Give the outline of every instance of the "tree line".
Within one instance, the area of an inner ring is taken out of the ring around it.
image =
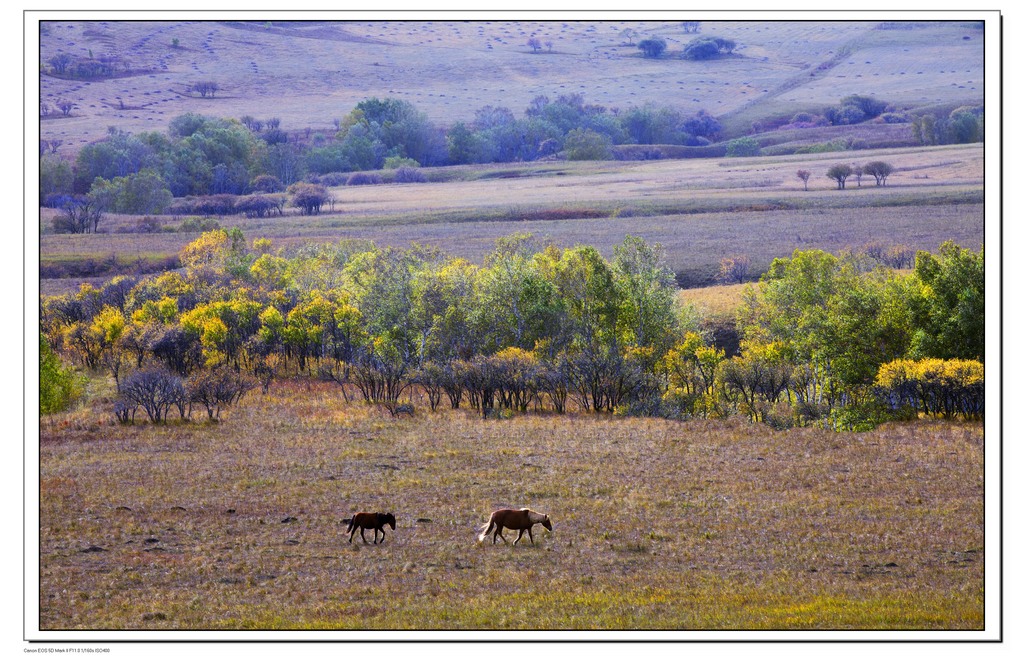
[[[257,385],[268,389],[276,377],[297,376],[337,381],[344,393],[395,411],[416,391],[425,396],[431,408],[469,406],[485,416],[536,410],[594,412],[686,418],[742,415],[778,426],[814,424],[853,430],[916,413],[964,417],[983,416],[984,256],[947,242],[937,254],[918,252],[912,273],[896,272],[863,255],[800,251],[775,261],[757,286],[749,287],[737,317],[740,353],[727,357],[692,307],[683,304],[659,246],[628,236],[608,260],[592,247],[543,245],[528,234],[502,238],[480,266],[421,245],[404,250],[355,241],[275,251],[267,238],[248,242],[238,229],[207,232],[181,251],[182,270],[144,278],[116,277],[100,288],[85,284],[77,293],[40,299],[40,327],[51,381],[70,376],[52,361],[55,354],[91,373],[106,372],[121,393],[114,414],[126,422],[141,408],[154,421],[165,420],[169,410],[188,418],[195,403],[212,417]]]
[[[257,180],[270,176],[284,187],[300,182],[321,183],[318,178],[327,177],[332,186],[346,181],[337,175],[375,170],[462,164],[531,161],[561,152],[570,160],[609,158],[611,145],[642,144],[706,145],[718,138],[721,128],[717,120],[704,111],[689,116],[673,108],[648,105],[621,110],[586,103],[580,94],[534,98],[519,118],[509,108],[489,106],[476,110],[473,120],[442,128],[405,100],[371,98],[363,101],[336,123],[334,132],[284,131],[278,119],[259,120],[250,116],[231,121],[190,113],[173,118],[166,133],[148,132],[133,134],[111,127],[107,136],[80,149],[73,163],[59,156],[49,143],[40,146],[40,204],[59,208],[90,193],[110,206],[107,210],[125,213],[160,213],[170,205],[170,199],[224,194],[241,195],[258,192]]]

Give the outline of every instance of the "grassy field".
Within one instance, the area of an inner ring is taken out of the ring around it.
[[[529,232],[560,245],[593,244],[610,258],[612,249],[629,233],[664,245],[669,265],[685,287],[712,284],[721,258],[747,254],[755,270],[763,269],[776,257],[790,255],[795,248],[854,249],[874,241],[932,251],[949,239],[976,250],[983,241],[982,146],[970,145],[787,156],[640,162],[560,163],[428,169],[437,182],[332,188],[337,202],[334,213],[266,219],[223,218],[223,227],[239,226],[248,238],[269,237],[277,248],[352,238],[370,239],[384,245],[431,244],[478,263],[493,248],[495,239],[517,232]],[[113,216],[103,224],[108,233],[92,235],[56,235],[49,232],[49,210],[43,210],[40,261],[45,266],[87,261],[155,262],[175,256],[196,234],[183,233],[127,234],[137,219]],[[859,188],[851,178],[846,191],[838,191],[823,171],[836,162],[864,163],[882,158],[898,168],[883,188],[867,177]],[[43,281],[44,294],[76,289],[81,278]],[[813,172],[807,192],[795,174],[799,168]],[[167,216],[164,225],[173,228],[181,221]]]
[[[418,400],[414,417],[397,418],[344,397],[337,384],[285,378],[227,410],[220,423],[172,419],[168,425],[114,423],[114,382],[93,374],[84,400],[69,412],[39,419],[39,623],[40,631],[341,630],[981,630],[996,617],[984,611],[984,425],[923,419],[854,434],[807,428],[779,431],[741,419],[683,422],[598,415],[533,413],[486,421],[470,410],[431,412]],[[889,24],[881,21],[703,22],[700,33],[736,40],[736,55],[711,62],[642,58],[621,34],[625,28],[666,39],[672,57],[692,38],[676,21],[270,21],[52,21],[42,30],[40,55],[114,56],[130,63],[130,74],[91,83],[40,75],[42,101],[73,100],[71,115],[41,118],[40,131],[66,158],[113,127],[132,132],[165,131],[171,119],[188,111],[224,117],[277,117],[286,131],[327,131],[362,99],[388,96],[410,101],[439,124],[469,118],[483,105],[506,106],[518,116],[534,96],[583,93],[587,102],[623,109],[648,102],[718,116],[728,137],[747,133],[752,122],[821,109],[850,94],[874,95],[901,108],[982,103],[984,29],[969,23]],[[739,343],[732,319],[747,284],[710,287],[725,257],[747,256],[752,276],[795,249],[849,250],[874,242],[933,251],[949,239],[975,251],[984,241],[984,147],[961,145],[742,158],[517,164],[423,168],[428,183],[334,187],[334,209],[315,216],[217,219],[286,251],[306,243],[359,239],[400,247],[426,243],[480,264],[500,237],[523,231],[562,246],[593,244],[608,258],[628,234],[663,245],[683,303],[694,305],[725,347]],[[96,235],[53,234],[53,209],[41,209],[39,247],[43,278],[42,294],[64,293],[117,274],[173,268],[176,254],[198,234],[174,231],[184,219],[160,216],[163,232],[139,233],[140,217],[107,215]],[[476,539],[492,509],[525,506],[551,515],[554,531],[534,530],[536,544],[494,545]],[[358,510],[393,511],[399,524],[382,545],[349,543],[343,520]],[[883,188],[868,177],[840,192],[824,174],[831,165],[886,160],[897,169]],[[822,141],[867,126],[776,134],[777,141]],[[215,98],[196,98],[187,88],[206,79],[221,85]],[[532,54],[525,42],[533,35],[552,45]],[[807,191],[795,172],[812,172]]]
[[[482,421],[467,411],[425,412],[397,421],[373,409],[344,402],[336,385],[286,381],[228,411],[220,424],[116,425],[103,396],[77,411],[41,420],[40,630],[83,629],[562,629],[978,629],[984,625],[983,602],[982,427],[933,421],[890,426],[865,434],[837,434],[811,429],[777,432],[738,420],[686,423],[593,416],[563,418],[529,413],[506,421]],[[554,531],[535,530],[536,545],[479,544],[475,536],[491,510],[504,506],[533,508],[551,515]],[[348,541],[342,519],[359,510],[395,511],[399,525],[381,546]]]
[[[685,34],[678,22],[565,20],[557,21],[269,21],[78,21],[48,20],[40,38],[40,62],[62,52],[78,57],[115,57],[128,63],[130,74],[105,80],[83,81],[41,75],[41,100],[52,103],[65,98],[77,104],[69,116],[49,115],[41,124],[41,138],[63,141],[62,153],[73,154],[85,144],[105,136],[108,125],[132,132],[164,130],[173,117],[189,112],[232,118],[250,115],[279,117],[285,130],[328,130],[360,101],[371,96],[407,99],[440,123],[472,118],[476,110],[488,105],[508,107],[519,116],[534,96],[582,93],[588,102],[620,109],[649,102],[676,107],[689,114],[701,109],[722,117],[733,136],[747,132],[753,120],[821,108],[851,94],[876,95],[902,108],[939,103],[978,104],[983,96],[983,30],[979,24],[955,22],[918,23],[912,28],[886,31],[883,21],[704,21],[700,33],[735,40],[735,55],[715,62],[687,62],[675,57],[696,34]],[[646,59],[621,35],[625,28],[666,40],[668,50],[664,58]],[[214,97],[201,98],[187,91],[194,82],[211,80],[221,88]],[[533,35],[552,46],[534,54],[526,42]]]

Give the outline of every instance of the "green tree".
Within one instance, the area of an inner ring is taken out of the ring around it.
[[[667,45],[664,39],[654,37],[641,40],[637,45],[638,49],[640,49],[645,57],[650,58],[658,58],[666,49]]]
[[[863,173],[874,177],[876,181],[876,186],[885,186],[887,178],[894,170],[891,164],[881,161],[873,161],[863,165]]]
[[[64,159],[54,155],[47,154],[40,157],[39,202],[44,203],[50,195],[59,195],[64,196],[73,194],[74,174],[70,164]]]
[[[488,351],[496,351],[506,347],[516,347],[531,351],[539,341],[558,334],[556,300],[553,282],[542,273],[533,250],[535,246],[531,234],[517,234],[497,240],[495,249],[486,257],[484,266],[477,275],[477,299],[474,305],[475,324],[483,330]]]
[[[666,266],[664,250],[660,244],[650,245],[641,238],[627,235],[623,243],[614,247],[613,273],[616,292],[620,307],[617,317],[617,332],[620,346],[650,348],[653,361],[659,359],[671,345],[676,336],[677,320],[674,309],[678,289],[675,283],[673,272]]]
[[[40,398],[40,414],[51,414],[66,410],[80,394],[80,385],[73,371],[69,368],[65,367],[46,339],[44,335],[40,334],[39,394]]]
[[[947,359],[955,358],[984,361],[985,353],[984,247],[976,253],[947,241],[940,248],[938,256],[922,251],[917,254],[914,275],[922,285],[922,295],[914,306],[916,332],[913,339],[913,355],[920,358],[927,357]]]
[[[751,137],[741,137],[728,142],[727,145],[726,155],[731,157],[752,156],[758,156],[761,152],[760,146],[757,140]]]
[[[608,160],[611,156],[611,141],[605,136],[593,130],[576,128],[570,131],[566,136],[564,143],[565,154],[568,160]]]
[[[853,169],[848,165],[842,164],[838,164],[830,167],[826,173],[826,176],[830,179],[836,181],[838,189],[845,189],[845,183],[848,177],[853,174]]]
[[[100,207],[115,213],[134,214],[161,214],[172,203],[173,197],[161,178],[155,171],[147,169],[122,177],[117,177],[110,181],[100,178],[95,179],[90,189],[90,195]]]

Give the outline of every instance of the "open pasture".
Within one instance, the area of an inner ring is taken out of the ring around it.
[[[947,239],[977,249],[983,241],[982,147],[975,145],[766,157],[630,162],[572,163],[565,162],[425,169],[432,183],[339,187],[330,190],[337,200],[334,213],[252,219],[237,216],[221,219],[222,227],[239,226],[248,238],[269,237],[277,248],[344,239],[370,239],[382,245],[430,244],[479,264],[499,237],[523,231],[566,247],[582,243],[595,245],[606,255],[630,233],[664,245],[668,264],[687,287],[711,282],[722,258],[747,254],[756,270],[765,268],[775,257],[790,255],[795,248],[835,251],[858,248],[871,241],[933,251]],[[102,225],[107,233],[74,236],[45,233],[39,238],[42,264],[116,258],[126,262],[171,258],[197,236],[189,233],[123,234],[137,219],[113,216]],[[876,187],[873,177],[864,177],[859,188],[852,178],[843,192],[823,174],[832,163],[862,163],[883,159],[897,167],[886,187]],[[79,279],[44,280],[43,292],[54,293],[77,288]],[[806,192],[795,173],[799,168],[813,172]],[[181,221],[167,217],[164,224],[172,227]],[[45,215],[42,221],[44,232],[50,223]]]
[[[695,35],[684,33],[679,22],[624,21],[268,21],[48,21],[40,37],[40,62],[62,52],[81,58],[115,57],[128,69],[112,79],[76,80],[44,74],[40,77],[41,100],[52,105],[61,98],[77,104],[68,117],[55,112],[41,121],[41,138],[64,141],[60,151],[70,154],[105,135],[109,125],[131,132],[164,131],[173,117],[189,112],[236,119],[246,115],[278,117],[286,131],[328,130],[359,102],[372,96],[408,100],[437,123],[472,119],[475,111],[487,105],[508,107],[519,116],[536,95],[583,94],[587,102],[620,109],[647,103],[675,107],[688,114],[703,109],[722,119],[735,136],[747,132],[755,119],[827,106],[850,94],[874,94],[899,107],[914,107],[931,102],[981,103],[983,88],[983,30],[978,24],[928,23],[906,30],[882,30],[883,21],[703,22],[700,34],[732,39],[738,44],[733,56],[710,62],[682,61],[676,56]],[[666,57],[647,60],[622,34],[628,27],[641,36],[663,37],[669,46]],[[190,85],[211,80],[221,89],[213,96],[204,98],[189,92]],[[525,42],[534,35],[550,45],[533,54]],[[742,121],[727,121],[736,112]]]
[[[837,434],[811,429],[778,432],[738,420],[680,423],[662,420],[528,414],[501,421],[482,421],[470,411],[430,411],[418,405],[415,417],[400,419],[344,400],[336,386],[298,381],[275,384],[268,395],[254,394],[226,413],[221,424],[116,425],[103,396],[81,409],[42,420],[40,453],[41,629],[658,629],[974,629],[983,626],[982,428],[978,425],[931,422],[888,426],[863,434]],[[554,530],[534,529],[535,545],[477,543],[476,535],[494,508],[527,506],[550,515]],[[395,512],[398,526],[383,545],[348,543],[343,519],[360,510]]]

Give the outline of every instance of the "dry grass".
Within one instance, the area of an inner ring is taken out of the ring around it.
[[[342,400],[336,386],[290,381],[229,411],[223,423],[115,426],[104,402],[41,422],[40,629],[486,629],[527,626],[546,629],[974,629],[983,627],[982,427],[932,422],[891,426],[866,434],[836,434],[808,429],[780,432],[738,421],[677,423],[660,420],[527,415],[504,421],[481,421],[466,412],[441,412],[398,421]],[[554,532],[536,531],[536,546],[477,544],[474,534],[493,508],[528,506],[552,515]],[[360,509],[394,511],[399,525],[383,545],[348,544],[341,519]]]
[[[944,103],[981,103],[983,62],[983,30],[958,23],[937,23],[910,31],[878,31],[873,21],[704,22],[701,33],[736,40],[737,56],[713,62],[687,62],[675,58],[645,59],[619,35],[624,28],[666,39],[670,52],[678,53],[695,35],[683,33],[677,22],[627,21],[386,21],[325,24],[312,21],[267,23],[54,20],[41,38],[40,62],[61,51],[80,57],[114,55],[126,59],[139,75],[87,83],[41,75],[42,100],[70,99],[78,105],[70,117],[49,117],[42,124],[42,138],[64,140],[63,151],[73,153],[89,141],[102,138],[110,124],[131,132],[164,130],[172,117],[189,112],[236,118],[246,115],[277,116],[286,130],[328,130],[359,101],[374,96],[407,99],[438,122],[472,119],[474,111],[487,105],[508,107],[520,115],[534,96],[583,93],[588,102],[621,108],[646,102],[677,107],[687,113],[703,109],[717,116],[739,113],[738,129],[745,133],[754,119],[832,104],[849,94],[874,94],[898,106],[915,106],[938,99]],[[190,83],[213,79],[221,88],[215,98],[198,98],[185,93]],[[531,54],[525,43],[534,34],[553,44],[552,53]],[[838,53],[850,54],[829,71],[816,71],[820,64],[833,61]]]
[[[334,188],[339,212],[320,216],[261,219],[228,218],[221,221],[224,226],[238,225],[249,238],[268,237],[279,247],[349,238],[371,239],[383,245],[406,247],[415,242],[437,246],[478,263],[493,249],[495,239],[516,232],[529,232],[564,246],[593,244],[606,255],[630,233],[664,245],[669,265],[687,286],[711,284],[723,257],[749,255],[755,272],[797,248],[819,248],[833,252],[879,241],[934,251],[946,239],[977,249],[983,237],[982,148],[974,145],[791,156],[674,161],[540,164],[457,168],[451,182]],[[142,234],[44,235],[39,238],[42,263],[116,257],[129,261],[174,255],[196,235],[181,233]],[[881,189],[870,179],[841,192],[822,174],[831,163],[864,161],[884,159],[901,169]],[[805,191],[794,173],[799,169],[812,170],[811,191]],[[130,220],[114,218],[106,222],[111,231],[130,224]],[[62,289],[77,289],[78,280],[69,280]],[[49,291],[62,291],[61,285],[48,283]]]

